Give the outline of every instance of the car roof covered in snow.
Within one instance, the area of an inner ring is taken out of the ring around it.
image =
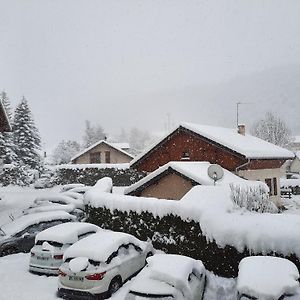
[[[182,161],[172,161],[160,167],[156,170],[151,173],[134,184],[125,189],[125,194],[128,194],[151,182],[157,177],[168,170],[172,169],[177,172],[192,180],[201,185],[214,185],[214,180],[208,176],[208,168],[212,165],[208,162]],[[223,178],[217,181],[215,185],[226,185],[233,184],[243,186],[264,186],[265,184],[261,182],[257,181],[252,181],[244,179],[223,168],[224,174]]]
[[[237,284],[237,289],[240,294],[244,294],[261,299],[278,299],[285,294],[293,294],[299,286],[298,277],[299,279],[299,273],[297,267],[291,261],[282,258],[265,256],[254,256],[252,257],[247,257],[242,260],[239,265],[239,270]]]
[[[189,276],[192,272],[200,274],[206,273],[202,262],[186,256],[169,254],[156,254],[148,258],[147,259],[147,267],[143,270],[141,272],[131,286],[131,291],[147,294],[156,294],[165,295],[169,294],[174,295],[175,291],[174,288],[180,291],[185,297],[185,299],[190,299],[191,292],[189,287],[188,280]]]
[[[146,243],[139,240],[132,235],[121,232],[116,232],[104,230],[91,235],[86,238],[79,241],[66,250],[64,255],[64,259],[71,258],[82,257],[86,257],[93,260],[101,262],[106,262],[110,255],[115,251],[117,251],[120,246],[132,243],[138,246],[142,249],[145,249]]]
[[[193,132],[211,141],[221,145],[250,159],[290,159],[294,157],[293,152],[270,143],[249,134],[242,135],[237,132],[237,129],[228,128],[197,124],[182,122],[173,130],[161,138],[135,158],[130,163],[131,166],[144,157],[149,152],[158,146],[163,141],[180,128],[184,128]]]
[[[41,212],[25,215],[20,217],[9,223],[3,225],[1,228],[7,236],[9,236],[19,232],[23,230],[29,226],[43,222],[48,222],[56,220],[73,220],[76,218],[75,217],[64,211],[51,211],[49,212]]]
[[[90,232],[97,232],[101,228],[93,224],[77,222],[73,222],[69,223],[66,223],[57,225],[47,229],[37,234],[35,241],[41,240],[52,241],[61,243],[66,244],[72,244],[78,241],[78,236]]]

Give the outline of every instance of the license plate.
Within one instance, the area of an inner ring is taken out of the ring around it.
[[[69,276],[69,280],[74,281],[78,281],[83,282],[83,277],[75,276]]]
[[[37,260],[39,260],[46,261],[50,259],[47,257],[41,257],[37,256]]]

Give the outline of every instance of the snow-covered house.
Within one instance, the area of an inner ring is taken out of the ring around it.
[[[170,162],[159,168],[126,189],[124,193],[127,195],[145,197],[151,197],[161,199],[180,200],[193,186],[200,185],[214,185],[214,181],[208,175],[208,168],[212,165],[208,162],[179,161],[175,162]],[[223,168],[224,174],[223,178],[216,182],[216,185],[225,185],[229,186],[231,184],[242,186],[258,186],[263,184],[257,181],[249,181],[242,178]]]
[[[295,158],[292,152],[245,133],[245,128],[242,124],[238,129],[234,129],[187,123],[182,123],[154,144],[151,147],[131,161],[131,167],[141,171],[152,172],[162,166],[171,161],[206,161],[212,163],[217,164],[239,176],[251,180],[259,180],[266,183],[269,187],[271,196],[275,202],[280,199],[279,180],[281,172],[280,168],[286,160]]]
[[[113,164],[128,163],[134,158],[131,154],[125,151],[129,149],[129,145],[126,143],[112,143],[105,140],[101,140],[75,155],[71,160],[71,163],[76,164],[100,164],[98,163]]]
[[[5,109],[1,101],[0,102],[0,132],[2,132],[11,131],[11,127],[9,122],[8,117],[6,113]]]

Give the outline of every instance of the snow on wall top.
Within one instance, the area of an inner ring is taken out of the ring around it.
[[[175,162],[170,162],[159,168],[140,180],[134,184],[125,189],[124,193],[128,194],[142,186],[161,174],[170,168],[191,179],[201,185],[214,185],[214,181],[208,175],[208,169],[211,164],[207,162],[181,161]],[[255,181],[246,180],[223,168],[224,174],[223,178],[217,181],[215,185],[228,185],[232,183],[237,184],[243,186],[258,186],[262,185],[265,186],[265,184],[261,182]]]
[[[63,164],[55,166],[55,169],[83,169],[83,170],[88,168],[101,169],[119,169],[124,170],[129,168],[130,167],[129,163],[112,164],[108,164],[102,163],[100,164]]]
[[[18,218],[13,221],[2,226],[1,225],[1,229],[5,232],[6,235],[5,238],[19,232],[23,230],[29,226],[40,223],[41,222],[48,222],[56,220],[73,220],[76,218],[75,217],[64,211],[50,211],[46,212],[40,212],[22,216]],[[0,240],[1,238],[1,233],[0,235]]]
[[[230,196],[231,192],[229,187],[223,186],[204,186],[200,185],[192,188],[180,201],[174,200],[165,200],[153,198],[138,197],[104,193],[100,194],[98,193],[88,192],[84,201],[93,207],[104,207],[112,211],[115,209],[128,212],[133,211],[138,213],[149,212],[155,216],[162,217],[171,214],[177,215],[183,220],[193,220],[199,223],[203,233],[209,241],[214,241],[221,247],[231,245],[241,252],[246,248],[254,253],[261,253],[265,254],[271,251],[275,251],[284,255],[288,255],[294,252],[300,259],[300,242],[298,237],[300,230],[300,219],[298,215],[286,214],[254,213],[238,209],[232,202]]]
[[[289,260],[281,258],[264,256],[254,256],[242,259],[239,265],[239,271],[237,283],[237,289],[240,294],[246,294],[257,299],[278,299],[285,294],[294,294],[299,285],[298,279],[299,277],[299,273],[297,267]]]
[[[145,248],[145,243],[139,240],[132,235],[121,232],[116,232],[104,230],[91,235],[86,238],[79,241],[67,249],[64,255],[64,261],[68,258],[85,257],[97,261],[102,262],[106,262],[110,255],[115,251],[123,244],[127,244],[131,243],[135,244],[139,246],[143,249]]]
[[[61,243],[66,244],[72,244],[78,241],[78,236],[89,232],[97,232],[101,228],[93,224],[87,223],[74,222],[70,222],[72,223],[66,223],[57,225],[49,228],[37,234],[35,241],[36,242],[40,240],[52,241]]]
[[[275,159],[282,158],[289,159],[294,157],[294,154],[288,150],[267,142],[263,140],[248,134],[243,135],[238,133],[237,129],[233,129],[206,125],[202,125],[184,122],[179,124],[176,128],[161,138],[139,155],[130,162],[130,166],[134,164],[172,133],[181,127],[185,128],[198,134],[208,139],[218,143],[234,151],[239,153],[247,158],[258,159],[269,159],[273,158]]]
[[[132,158],[134,158],[134,156],[129,153],[122,148],[120,147],[126,146],[130,146],[127,144],[125,145],[125,143],[112,143],[105,140],[101,140],[93,144],[87,148],[81,151],[77,154],[71,158],[71,161],[79,157],[85,153],[89,151],[95,147],[103,143],[109,146],[126,155]],[[124,148],[126,149],[130,148],[128,147],[129,148]]]

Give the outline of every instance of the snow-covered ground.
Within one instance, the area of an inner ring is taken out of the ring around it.
[[[0,298],[7,300],[14,300],[18,299],[27,300],[37,299],[42,300],[56,300],[61,298],[56,297],[57,285],[57,277],[49,276],[51,277],[35,275],[28,272],[29,254],[20,253],[0,258],[0,262],[1,294]],[[235,287],[236,281],[233,279],[228,279],[217,277],[211,274],[208,274],[208,282],[204,298],[204,300],[235,300]],[[131,284],[134,278],[132,280],[127,282],[110,300],[124,300]]]

